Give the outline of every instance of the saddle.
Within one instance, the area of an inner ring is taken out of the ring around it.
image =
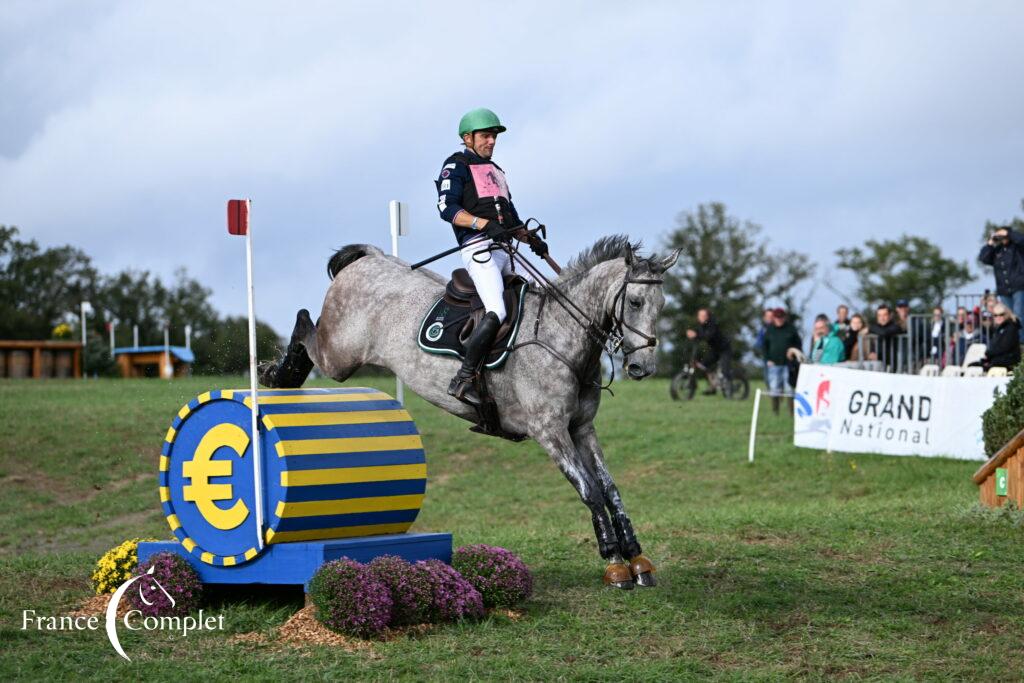
[[[462,268],[453,271],[451,280],[447,283],[444,294],[434,304],[423,319],[418,336],[418,345],[426,352],[457,357],[461,360],[464,356],[464,344],[485,314],[485,308],[466,269]],[[505,275],[503,296],[506,312],[506,316],[484,361],[484,368],[493,370],[501,367],[514,347],[522,317],[524,297],[528,287],[528,281],[516,274]],[[476,384],[482,403],[476,407],[478,419],[471,431],[517,441],[525,440],[525,435],[507,433],[501,427],[496,403],[487,388],[485,373],[481,372],[477,374]]]
[[[418,335],[419,346],[426,352],[457,357],[461,360],[464,354],[464,345],[485,313],[484,306],[466,269],[460,268],[453,271],[451,280],[447,284],[443,296],[437,300],[424,317]],[[505,275],[503,297],[506,310],[506,317],[499,329],[483,366],[488,369],[496,369],[502,366],[508,357],[519,330],[525,293],[529,283],[519,274]]]

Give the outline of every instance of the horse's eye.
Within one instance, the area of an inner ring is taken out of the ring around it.
[[[640,299],[630,299],[629,304],[632,309],[637,310],[641,308],[643,303]]]

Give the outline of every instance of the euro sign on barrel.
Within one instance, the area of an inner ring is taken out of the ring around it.
[[[434,558],[451,561],[451,535],[446,533],[407,533],[419,514],[426,493],[427,465],[422,441],[411,415],[388,394],[366,386],[341,388],[260,390],[258,408],[261,468],[254,468],[249,390],[216,390],[203,393],[181,408],[167,432],[159,462],[159,494],[163,512],[176,541],[143,543],[139,547],[140,562],[156,552],[168,550],[181,554],[194,565],[206,583],[306,583],[322,562],[342,555],[366,562],[381,554],[396,554],[411,560]],[[261,486],[264,528],[257,528],[256,487]]]

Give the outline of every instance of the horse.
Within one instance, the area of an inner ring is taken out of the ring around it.
[[[626,235],[601,238],[571,261],[552,283],[574,306],[551,305],[554,292],[530,287],[523,304],[522,331],[534,330],[532,339],[521,339],[501,369],[487,371],[487,387],[499,410],[501,428],[507,433],[532,438],[546,451],[590,511],[601,557],[607,562],[603,583],[622,589],[655,586],[654,565],[645,557],[606,461],[593,424],[601,401],[601,354],[606,348],[598,340],[616,339],[626,377],[638,381],[655,373],[656,324],[664,302],[662,275],[677,262],[679,249],[664,257],[639,257],[640,244],[631,244]],[[314,325],[306,309],[300,310],[288,350],[281,359],[261,366],[260,380],[268,388],[300,387],[315,364],[321,373],[341,383],[364,365],[386,367],[427,402],[473,423],[479,417],[476,409],[447,394],[448,383],[460,364],[457,359],[423,352],[415,342],[421,319],[444,292],[447,279],[426,269],[411,270],[408,264],[369,244],[352,244],[339,249],[328,261],[330,283],[319,320]],[[595,324],[586,330],[571,309],[583,312]]]

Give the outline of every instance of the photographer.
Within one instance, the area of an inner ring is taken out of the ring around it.
[[[981,263],[994,267],[996,283],[996,292],[1001,300],[1013,313],[1016,318],[1024,318],[1024,234],[1012,230],[1010,226],[1004,226],[995,230],[981,250],[978,257]],[[1024,329],[1018,340],[1024,344]]]

